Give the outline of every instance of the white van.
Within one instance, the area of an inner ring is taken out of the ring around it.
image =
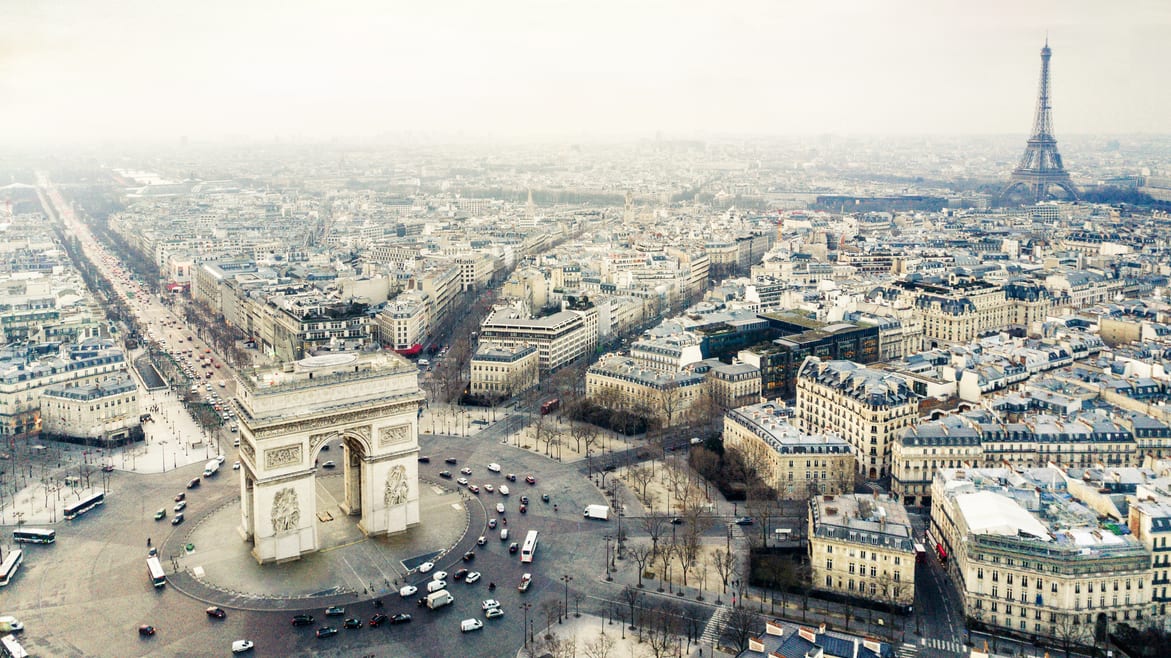
[[[508,528],[502,528],[500,532],[500,541],[506,541],[509,536],[509,532]]]
[[[511,493],[507,485],[501,485],[498,490],[501,495],[503,496],[507,496]]]
[[[461,632],[466,632],[478,630],[483,627],[483,622],[475,617],[461,621]]]
[[[447,584],[445,580],[433,580],[428,582],[427,587],[427,593],[433,593],[447,588]]]

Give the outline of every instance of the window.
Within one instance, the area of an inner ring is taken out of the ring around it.
[[[832,558],[828,558],[826,561],[826,569],[828,570],[832,570],[833,568],[833,563]]]

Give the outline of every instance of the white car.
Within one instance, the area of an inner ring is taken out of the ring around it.
[[[498,617],[502,617],[504,614],[501,608],[495,607],[487,610],[485,614],[486,618],[490,619]]]
[[[399,595],[404,598],[410,597],[417,593],[418,589],[416,586],[410,585],[406,585],[399,590]]]
[[[247,640],[237,640],[232,643],[232,653],[243,653],[252,650],[254,647],[254,642]]]
[[[467,584],[472,584],[478,581],[481,577],[481,572],[473,571],[467,574],[464,579]]]
[[[225,461],[225,455],[221,454],[218,454],[216,458],[217,462],[222,465]]]
[[[462,486],[467,486],[469,481],[465,478],[461,477],[461,478],[457,479],[457,483]]]
[[[235,461],[233,466],[233,470],[240,470],[241,466],[241,462],[239,461]]]
[[[447,571],[440,570],[433,572],[432,579],[437,581],[446,579],[448,575]]]
[[[501,466],[497,463],[490,463],[487,467],[489,471],[497,473],[501,472]]]
[[[505,511],[503,503],[497,503],[496,505],[496,509],[497,513],[503,514]]]
[[[424,562],[417,567],[417,571],[420,573],[425,573],[429,572],[433,569],[435,565],[431,562]]]
[[[483,623],[480,619],[472,618],[461,621],[461,632],[466,632],[478,630],[483,627]]]
[[[482,600],[482,609],[487,610],[491,608],[499,608],[500,604],[498,600],[492,599]]]

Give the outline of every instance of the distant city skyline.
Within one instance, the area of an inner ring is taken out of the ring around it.
[[[828,134],[1028,134],[1039,73],[1039,52],[1047,35],[1053,51],[1052,86],[1056,135],[1171,133],[1171,89],[1164,84],[1170,53],[1171,6],[1151,0],[1118,6],[1093,2],[985,3],[952,7],[918,0],[816,3],[784,2],[551,2],[343,3],[211,2],[173,5],[137,1],[102,3],[63,0],[49,3],[7,3],[0,11],[6,37],[0,47],[0,125],[9,144],[135,140],[220,139],[232,135],[314,139],[418,132],[484,138],[699,137],[715,134],[805,135]]]

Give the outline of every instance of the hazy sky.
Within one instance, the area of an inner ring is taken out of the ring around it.
[[[1052,49],[1056,133],[1171,133],[1171,1],[1040,1],[804,0],[742,1],[543,0],[274,2],[242,0],[0,0],[0,143],[45,140],[248,136],[257,138],[353,136],[413,132],[486,136],[581,136],[746,134],[891,133],[1027,133],[1030,128],[1039,70],[1039,51],[1047,32]]]

